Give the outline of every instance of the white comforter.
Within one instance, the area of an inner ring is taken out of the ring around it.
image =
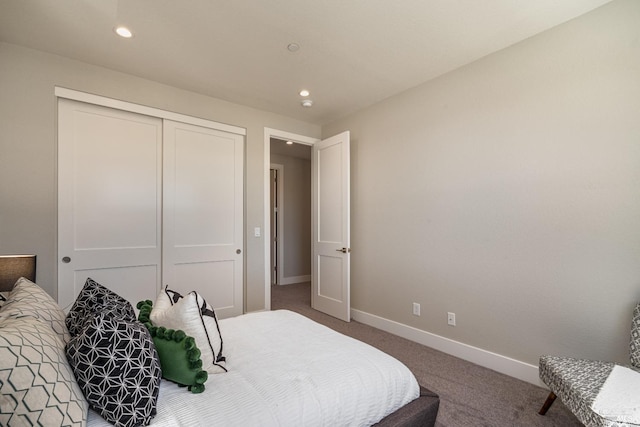
[[[193,394],[163,379],[159,395],[157,413],[151,426],[243,426],[369,426],[419,396],[419,388],[415,377],[401,362],[366,344],[338,333],[303,316],[284,310],[248,314],[219,321],[229,372],[209,376],[203,394]],[[98,415],[90,410],[88,426],[110,426]]]

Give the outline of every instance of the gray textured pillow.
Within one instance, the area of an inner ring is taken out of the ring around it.
[[[65,313],[60,308],[50,295],[37,285],[25,278],[19,278],[0,311],[0,318],[7,318],[11,317],[15,318],[28,316],[35,318],[50,326],[58,335],[65,345],[70,339],[69,332],[65,324]]]
[[[36,318],[27,316],[18,318],[8,317],[0,319],[0,426],[11,426],[35,425],[42,426],[86,426],[88,405],[77,383],[65,356],[64,345],[56,333],[46,324]]]

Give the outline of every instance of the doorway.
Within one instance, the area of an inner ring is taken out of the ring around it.
[[[311,147],[316,143],[320,141],[320,139],[276,129],[264,127],[264,192],[265,196],[264,211],[264,218],[267,219],[264,225],[265,232],[264,235],[264,283],[265,287],[264,298],[264,304],[265,310],[271,310],[271,289],[272,277],[271,262],[272,240],[270,234],[270,228],[271,208],[270,197],[271,191],[270,187],[271,183],[270,175],[271,165],[271,138],[287,141],[292,141],[299,145]]]
[[[270,191],[271,138],[281,139],[312,146],[311,160],[312,184],[312,241],[311,304],[312,308],[348,322],[350,321],[350,157],[350,131],[344,131],[324,140],[320,140],[273,129],[265,128],[264,141],[264,193],[265,197],[264,216],[267,221],[271,216],[269,195]],[[269,223],[265,222],[264,257],[265,284],[264,303],[265,310],[271,310],[271,243]]]
[[[311,276],[311,149],[309,145],[300,144],[277,138],[271,138],[270,143],[271,152],[270,157],[271,164],[270,173],[270,191],[271,221],[270,225],[271,247],[271,285],[283,286],[302,283],[310,283]]]

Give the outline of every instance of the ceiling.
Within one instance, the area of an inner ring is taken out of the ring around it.
[[[0,40],[53,53],[229,101],[318,124],[324,124],[380,101],[587,12],[611,1],[604,0],[285,0],[0,0]],[[135,33],[132,39],[121,39],[112,30],[118,24],[125,24]],[[310,109],[301,106],[300,89],[308,89],[314,104]],[[299,51],[291,53],[286,47],[292,43],[299,44]]]
[[[287,141],[275,138],[270,138],[270,155],[281,155],[300,159],[309,160],[311,159],[311,146],[299,143],[287,144]]]

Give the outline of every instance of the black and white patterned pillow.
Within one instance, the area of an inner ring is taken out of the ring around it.
[[[0,318],[19,317],[32,317],[37,319],[50,326],[58,335],[65,345],[69,340],[70,336],[65,323],[65,314],[59,307],[55,300],[40,287],[22,276],[16,283],[12,291],[11,291],[0,312]]]
[[[90,405],[108,421],[118,427],[129,427],[147,425],[155,415],[161,375],[159,360],[151,337],[146,327],[138,321],[130,321],[115,317],[109,311],[94,313],[85,323],[84,329],[70,340],[67,346],[66,353],[79,385]]]
[[[93,314],[99,312],[109,312],[116,318],[131,321],[136,321],[136,316],[135,311],[130,303],[119,295],[90,278],[88,278],[68,314],[66,318],[66,325],[72,337],[79,334],[85,326],[86,322],[91,319]]]
[[[35,317],[0,318],[0,426],[85,426],[86,422],[88,405],[77,383],[65,356],[64,345],[54,330],[47,324]]]
[[[215,311],[198,292],[193,291],[184,296],[166,287],[158,296],[150,314],[150,320],[154,326],[163,326],[169,329],[182,330],[188,335],[194,338],[197,346],[200,350],[204,370],[211,374],[227,372],[226,360],[223,354],[223,340]]]

